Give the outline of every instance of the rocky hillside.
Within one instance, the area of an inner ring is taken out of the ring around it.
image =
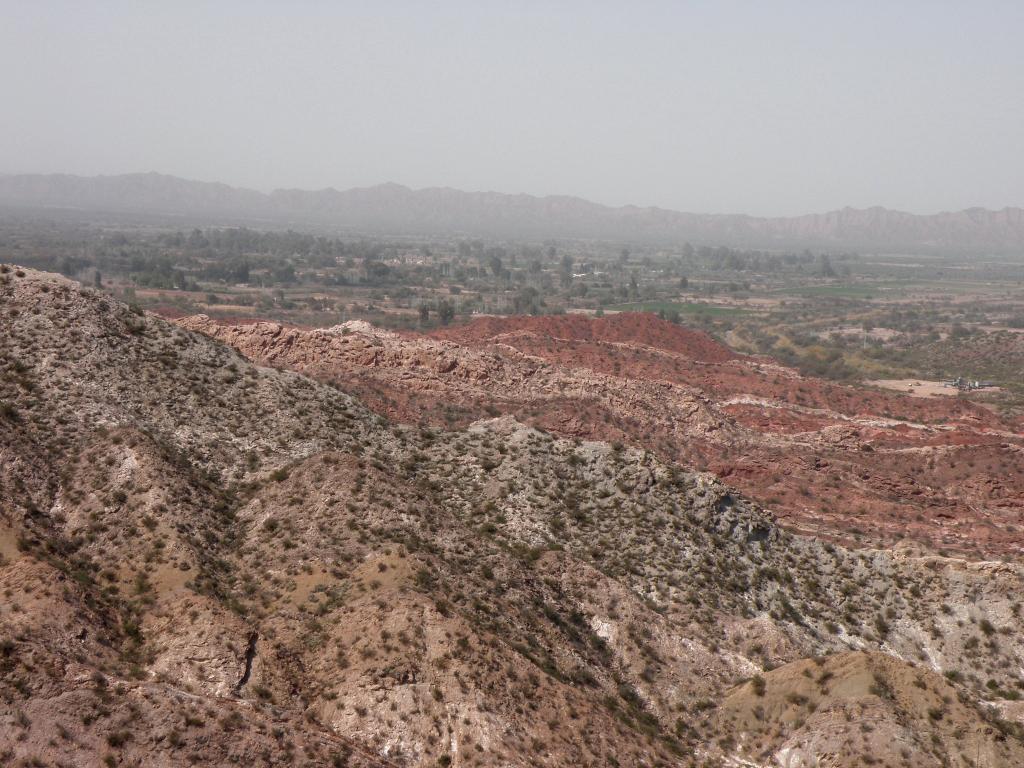
[[[620,314],[597,320],[578,315],[530,318],[484,318],[426,336],[402,336],[358,323],[322,330],[291,329],[270,322],[224,327],[203,316],[181,319],[179,324],[226,342],[254,361],[299,370],[358,394],[369,406],[399,421],[422,421],[437,426],[463,426],[476,419],[503,414],[564,436],[641,445],[668,461],[693,469],[709,470],[771,510],[792,529],[852,542],[861,539],[889,545],[908,538],[937,549],[1018,555],[1024,545],[1024,436],[1016,422],[1005,422],[991,411],[956,398],[917,398],[807,378],[770,360],[737,355],[704,334],[641,314]]]
[[[66,175],[0,175],[0,205],[83,209],[108,212],[195,216],[205,220],[214,217],[325,225],[394,233],[573,238],[706,243],[756,247],[806,247],[872,249],[950,250],[989,253],[996,251],[1018,252],[1024,244],[1024,211],[1017,207],[994,211],[979,208],[920,216],[878,207],[836,211],[785,218],[764,218],[735,214],[695,214],[650,207],[609,207],[571,196],[541,197],[437,188],[414,190],[395,183],[344,190],[276,190],[268,195],[255,191],[149,173],[114,176],[82,177]]]
[[[881,550],[854,550],[784,531],[760,507],[710,474],[689,472],[640,447],[554,435],[506,416],[475,421],[460,429],[390,423],[332,384],[252,363],[230,347],[50,275],[0,266],[0,469],[0,761],[15,765],[184,765],[597,766],[794,765],[987,766],[1024,764],[1021,719],[1020,566]]]

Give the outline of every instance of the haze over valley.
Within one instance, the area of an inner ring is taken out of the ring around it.
[[[62,175],[0,176],[0,205],[14,209],[45,209],[162,215],[207,220],[227,217],[244,223],[301,226],[401,235],[461,234],[467,236],[609,239],[667,243],[695,240],[739,246],[930,249],[975,252],[1018,252],[1024,245],[1024,210],[1015,207],[998,210],[973,209],[929,215],[917,215],[875,207],[863,210],[848,209],[786,218],[760,218],[736,214],[698,214],[633,206],[611,208],[573,197],[474,193],[445,188],[412,189],[393,183],[341,191],[332,188],[318,191],[279,189],[267,194],[217,183],[195,182],[153,173],[108,177],[77,177]]]

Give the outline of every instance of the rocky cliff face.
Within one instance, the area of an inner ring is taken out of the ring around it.
[[[710,474],[686,471],[643,448],[550,434],[507,415],[477,420],[460,429],[392,424],[331,384],[255,364],[231,348],[53,276],[6,267],[0,269],[0,618],[0,753],[8,763],[34,764],[597,765],[798,764],[861,765],[865,755],[891,765],[929,766],[1024,763],[1015,703],[1024,643],[1017,632],[1022,571],[1018,566],[873,549],[853,550],[785,531],[756,504]],[[354,357],[372,369],[374,334],[365,331]],[[543,370],[552,364],[511,348],[507,355]],[[419,341],[454,355],[451,342]]]

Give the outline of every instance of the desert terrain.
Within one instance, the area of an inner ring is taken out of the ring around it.
[[[396,334],[360,324],[318,331],[259,324],[223,327],[204,317],[170,321],[58,276],[9,265],[0,267],[2,516],[4,600],[0,605],[2,756],[12,764],[503,765],[776,765],[796,756],[833,765],[1021,765],[1019,596],[1023,580],[1009,523],[1015,486],[954,481],[960,461],[1012,461],[1018,449],[1014,423],[968,401],[919,399],[810,380],[768,359],[739,355],[704,335],[649,316],[494,319],[424,334]],[[838,497],[827,469],[869,475],[856,485],[865,539],[839,513],[810,515]],[[756,466],[780,465],[776,503],[749,495]],[[803,504],[792,501],[786,475],[810,484]],[[967,533],[1001,558],[965,554]],[[886,488],[906,499],[902,515],[882,500]],[[898,530],[913,546],[880,546]],[[991,517],[966,517],[984,497]]]
[[[922,543],[937,551],[1019,555],[1024,541],[1024,475],[1020,422],[961,398],[915,398],[868,387],[849,386],[805,376],[766,357],[737,354],[700,331],[687,329],[649,315],[625,313],[604,317],[485,318],[428,333],[395,333],[356,321],[319,331],[289,328],[273,323],[221,325],[202,315],[175,321],[227,343],[260,364],[288,367],[355,392],[373,408],[399,421],[458,427],[499,412],[563,436],[643,445],[667,461],[713,473],[769,509],[791,529],[839,540],[887,545]]]
[[[0,127],[0,768],[1024,768],[1024,59],[1024,2],[778,3],[46,2],[3,4],[0,67],[6,74]]]

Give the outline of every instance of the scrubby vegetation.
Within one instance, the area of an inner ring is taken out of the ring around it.
[[[1017,726],[981,704],[995,696],[1010,702],[1021,688],[1018,567],[839,547],[782,531],[766,513],[710,476],[686,472],[639,447],[558,438],[505,417],[457,431],[390,424],[344,392],[293,373],[257,367],[232,350],[112,300],[98,291],[22,270],[0,284],[0,311],[9,330],[0,342],[0,396],[19,413],[15,427],[0,432],[4,468],[0,522],[5,598],[0,617],[0,715],[9,726],[0,742],[13,760],[77,761],[95,753],[111,764],[159,756],[169,764],[242,762],[419,765],[645,764],[686,765],[780,749],[787,739],[824,739],[837,731],[816,725],[815,712],[873,708],[874,727],[887,737],[914,722],[902,764],[937,767],[943,754],[964,762],[980,742],[992,759],[1013,765],[1024,753]],[[806,683],[790,681],[791,665],[811,671]],[[737,693],[751,690],[751,717]],[[888,653],[881,667],[866,650]]]

